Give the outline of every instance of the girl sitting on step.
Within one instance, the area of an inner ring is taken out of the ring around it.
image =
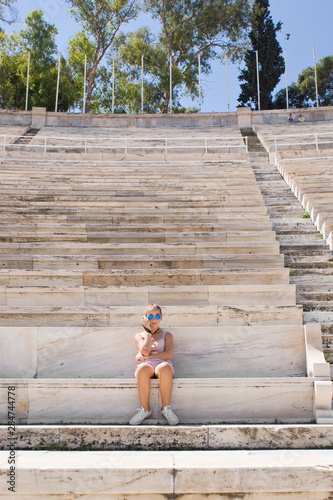
[[[151,385],[150,380],[154,377],[159,379],[159,387],[162,403],[162,413],[170,425],[174,425],[178,424],[179,420],[170,407],[174,370],[171,361],[174,351],[173,335],[168,331],[159,327],[162,320],[162,312],[161,307],[156,304],[150,304],[146,309],[142,321],[143,331],[135,335],[135,342],[138,348],[138,353],[135,358],[139,362],[136,366],[135,375],[137,379],[138,390],[141,407],[138,413],[133,416],[129,423],[132,425],[139,425],[147,418],[151,416],[152,412],[150,405],[150,391]]]

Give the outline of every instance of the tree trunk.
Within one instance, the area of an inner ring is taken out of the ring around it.
[[[162,111],[163,114],[167,114],[169,110],[169,105],[170,99],[169,92],[164,98],[163,100]]]
[[[98,62],[95,58],[93,66],[91,70],[88,78],[87,95],[86,100],[85,111],[86,113],[90,113],[91,103],[92,94],[95,86],[95,79],[98,63]]]

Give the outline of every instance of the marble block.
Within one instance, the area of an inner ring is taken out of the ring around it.
[[[106,493],[117,494],[138,494],[143,493],[152,494],[158,491],[164,494],[173,494],[173,455],[169,454],[168,458],[163,455],[159,457],[153,452],[145,452],[149,454],[139,458],[137,454],[129,452],[116,452],[112,455],[108,452],[91,452],[87,453],[74,451],[70,453],[55,452],[17,452],[17,461],[19,465],[19,478],[17,482],[16,494],[33,495],[37,498],[43,498],[43,495],[52,492],[53,495],[68,493],[79,495]],[[6,460],[4,452],[0,452],[0,470],[4,471],[6,467]]]
[[[219,305],[236,306],[244,304],[251,305],[280,305],[282,306],[295,305],[296,295],[296,289],[295,285],[280,286],[278,285],[264,285],[260,286],[252,285],[248,285],[224,287],[215,287],[209,286],[209,304],[211,305],[215,304]]]
[[[135,357],[137,350],[134,340],[134,334],[142,330],[138,315],[136,321],[137,326],[81,327],[0,327],[0,335],[4,348],[0,353],[0,370],[3,377],[42,378],[129,378],[133,376],[136,364]],[[177,377],[223,378],[236,377],[305,376],[306,372],[304,331],[302,326],[224,326],[207,324],[201,327],[177,326],[170,328],[174,336],[175,350],[173,361]],[[320,361],[323,361],[322,351]]]
[[[330,231],[328,238],[327,237],[326,242],[332,252],[333,250],[333,231]]]
[[[19,425],[16,429],[16,448],[22,450],[46,450],[56,446],[60,449],[67,450],[78,450],[82,449],[97,450],[176,450],[186,449],[199,450],[225,450],[306,449],[332,449],[333,426],[316,424],[270,425],[257,424],[239,425],[202,425],[198,426],[184,425],[173,426],[165,425],[149,425],[145,423],[140,426],[120,425]],[[0,425],[0,449],[9,450],[10,444],[7,427]]]
[[[84,287],[45,287],[42,294],[40,287],[23,287],[21,288],[8,288],[6,292],[7,298],[7,306],[13,307],[14,306],[27,307],[40,306],[84,306]]]
[[[173,360],[176,376],[181,378],[188,377],[220,378],[239,377],[284,377],[288,376],[297,377],[306,375],[304,330],[302,326],[296,327],[277,326],[263,327],[259,326],[251,327],[225,327],[219,328],[177,328],[171,329],[174,335],[176,348]]]
[[[21,327],[0,327],[0,343],[1,347],[0,352],[0,377],[3,378],[20,378],[18,377],[33,378],[36,376],[37,368],[37,356],[38,328],[34,327],[27,328]]]
[[[313,379],[298,377],[281,378],[213,379],[174,379],[171,404],[181,423],[186,424],[260,423],[314,423],[313,399],[314,385]],[[139,405],[139,401],[135,379],[2,379],[0,386],[0,420],[3,426],[7,420],[7,394],[8,386],[15,386],[17,397],[17,424],[127,424]],[[153,411],[152,418],[161,423],[166,423],[160,412],[161,404],[157,381],[152,379],[151,400]]]
[[[205,455],[205,451],[199,451],[192,455],[191,451],[175,454],[175,468],[177,472],[175,482],[175,490],[180,493],[195,493],[200,490],[202,494],[224,492],[282,492],[280,493],[307,491],[333,491],[333,471],[332,460],[333,452],[329,450],[314,451],[308,450],[274,451],[222,451],[212,452],[210,456]],[[214,475],[208,474],[214,471]],[[309,499],[312,498],[309,492]]]
[[[276,500],[286,496],[294,500],[324,500],[326,495],[333,491],[332,468],[332,452],[328,450],[256,450],[224,451],[94,451],[87,452],[21,451],[17,452],[17,460],[20,467],[16,492],[9,495],[15,499],[24,498],[48,499],[51,492],[55,499],[63,497],[67,500],[74,495],[104,500],[121,498],[153,500],[175,495],[198,500],[223,498],[228,499],[240,497],[245,499]],[[8,452],[0,451],[0,471],[4,478],[8,466]],[[8,491],[1,490],[0,497],[9,498]]]

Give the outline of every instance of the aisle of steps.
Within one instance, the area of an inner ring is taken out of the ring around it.
[[[304,332],[301,307],[296,305],[295,285],[289,284],[289,275],[250,163],[245,161],[153,165],[86,163],[33,164],[29,162],[7,163],[3,159],[0,170],[2,187],[0,240],[1,256],[0,286],[1,402],[0,454],[2,481],[6,480],[11,442],[8,438],[8,388],[15,388],[15,451],[19,472],[15,491],[9,497],[23,500],[88,498],[137,500],[222,498],[271,499],[323,500],[333,493],[332,472],[332,387],[318,341],[318,325],[309,325]],[[135,353],[133,337],[140,327],[141,314],[148,302],[159,302],[164,312],[164,325],[174,333],[176,346],[174,362],[176,372],[172,405],[182,424],[176,428],[165,427],[156,380],[152,380],[152,417],[143,427],[133,428],[126,424],[139,403],[133,374]],[[0,498],[9,498],[8,488],[1,485]]]
[[[14,140],[13,144],[18,145],[25,145],[29,144],[38,133],[40,129],[36,128],[33,128],[29,127],[23,134],[16,139]]]
[[[303,208],[286,183],[274,165],[270,165],[268,155],[262,147],[254,132],[249,142],[249,157],[269,215],[279,242],[281,252],[285,257],[285,266],[290,269],[290,283],[295,284],[297,292],[297,304],[303,305],[303,317],[304,323],[317,323],[321,325],[323,348],[327,361],[333,363],[333,302],[332,298],[333,258],[332,253],[310,219],[306,215]],[[333,376],[333,364],[331,370]]]

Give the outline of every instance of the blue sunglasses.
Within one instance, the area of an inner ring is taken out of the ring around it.
[[[160,320],[162,316],[160,315],[162,314],[157,314],[154,316],[153,314],[149,314],[148,316],[148,320],[152,320],[154,317],[158,320]]]

